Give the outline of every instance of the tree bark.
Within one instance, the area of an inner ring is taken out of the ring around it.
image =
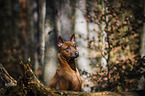
[[[91,69],[90,63],[91,63],[88,56],[89,52],[88,54],[89,50],[88,52],[88,34],[87,29],[88,31],[87,27],[87,23],[85,17],[84,17],[86,13],[86,0],[77,0],[77,2],[75,2],[79,5],[76,7],[75,14],[75,24],[74,28],[76,36],[76,43],[78,46],[79,50],[78,50],[80,55],[78,59],[77,58],[78,65],[79,63],[78,67],[82,70],[84,70],[90,73],[92,72],[92,67]]]
[[[72,0],[61,0],[58,2],[57,0],[57,3],[60,3],[58,7],[57,6],[58,14],[57,12],[58,16],[58,26],[57,28],[59,33],[58,33],[61,37],[62,35],[62,37],[64,41],[68,41],[72,35],[73,33],[74,35],[74,15],[75,9],[74,11],[75,7],[73,5],[75,4],[75,0],[74,1]]]
[[[49,85],[50,80],[51,80],[54,75],[56,71],[57,65],[57,35],[56,20],[57,11],[56,8],[56,1],[54,0],[47,0],[46,3],[47,7],[46,5],[46,12],[47,16],[46,14],[45,25],[45,29],[44,34],[43,34],[45,39],[44,40],[45,47],[43,48],[45,48],[44,55],[44,59],[45,59],[44,63],[43,76],[44,74],[43,78],[46,85]]]
[[[145,20],[143,23],[143,30],[141,32],[140,39],[141,37],[140,50],[140,54],[142,57],[145,56]],[[143,75],[140,79],[139,81],[138,79],[138,89],[144,89],[145,83],[144,84],[145,80],[145,77]],[[145,0],[143,0],[143,5],[144,6],[143,9],[144,7],[143,12],[144,10],[143,14],[145,19]]]

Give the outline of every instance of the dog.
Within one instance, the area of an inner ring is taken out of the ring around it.
[[[76,48],[75,43],[75,35],[73,34],[70,39],[70,41],[64,42],[61,36],[59,36],[58,40],[58,44],[57,44],[59,48],[58,59],[58,67],[56,71],[56,73],[50,82],[49,87],[54,88],[60,90],[78,91],[81,91],[82,83],[80,75],[78,70],[76,66],[75,59],[76,58],[79,56],[79,53]]]

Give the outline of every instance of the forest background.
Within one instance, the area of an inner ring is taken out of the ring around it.
[[[145,53],[145,25],[144,21],[145,11],[145,4],[144,0],[0,0],[0,61],[10,74],[10,75],[16,79],[21,75],[20,61],[27,63],[27,59],[30,58],[31,60],[32,68],[38,78],[47,86],[55,73],[57,66],[57,51],[58,53],[57,40],[58,36],[62,36],[65,42],[69,39],[73,33],[76,37],[76,44],[80,54],[79,58],[77,60],[77,66],[79,69],[83,82],[83,91],[91,92],[102,91],[130,91],[138,89],[145,89],[145,81],[144,77],[145,71],[144,57]]]

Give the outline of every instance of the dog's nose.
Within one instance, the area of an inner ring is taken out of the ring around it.
[[[75,51],[75,55],[78,56],[79,56],[79,52],[77,51]]]

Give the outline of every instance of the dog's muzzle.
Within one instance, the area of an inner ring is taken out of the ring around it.
[[[76,51],[72,54],[70,54],[72,55],[68,57],[71,59],[73,59],[78,57],[79,56],[79,52],[77,51]]]

